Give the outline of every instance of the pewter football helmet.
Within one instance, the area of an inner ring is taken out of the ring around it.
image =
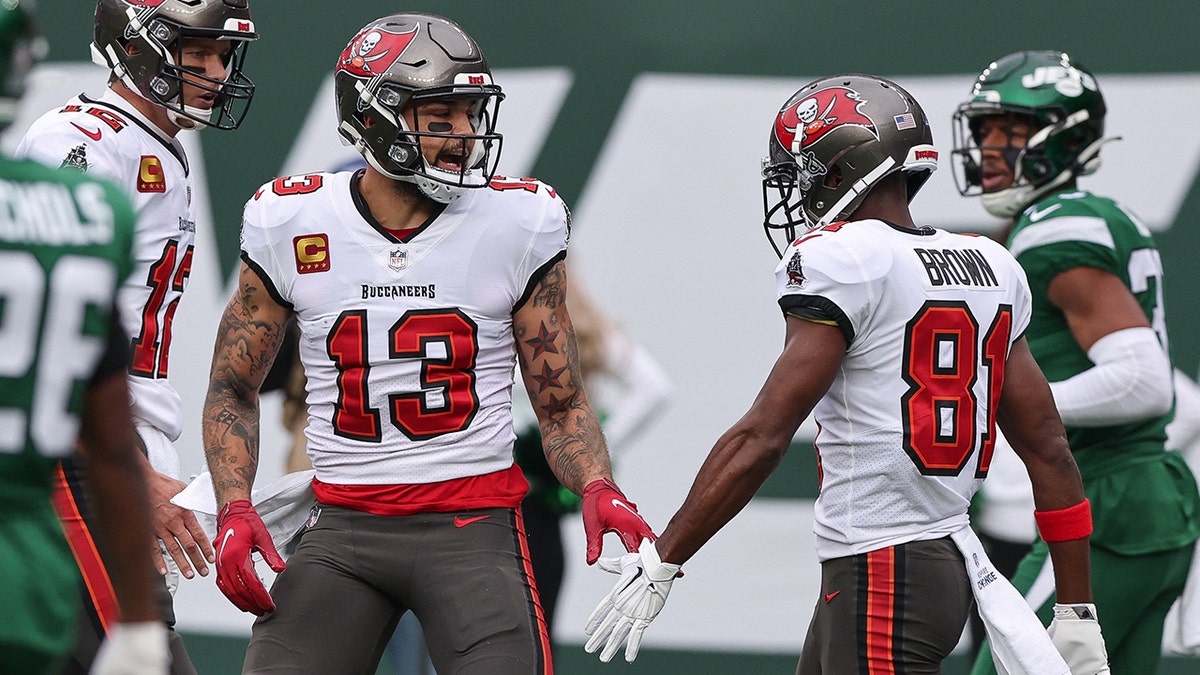
[[[110,69],[113,75],[145,99],[167,109],[174,124],[185,129],[206,126],[227,130],[238,128],[244,118],[254,93],[254,85],[242,72],[248,42],[258,39],[247,0],[98,0],[95,11],[94,40],[91,46],[93,62]],[[218,80],[188,71],[181,65],[181,49],[185,38],[208,38],[230,42],[226,79]],[[188,84],[215,94],[215,103],[211,109],[185,105],[182,96],[185,74]]]
[[[339,57],[335,73],[335,96],[340,135],[346,144],[353,145],[373,168],[391,179],[415,183],[426,197],[445,204],[458,197],[464,189],[486,186],[494,173],[502,138],[495,130],[499,104],[504,97],[500,87],[493,82],[488,64],[475,41],[457,23],[433,14],[405,13],[377,19],[358,32]],[[446,131],[422,130],[419,118],[411,129],[401,113],[410,105],[417,115],[417,104],[431,99],[469,99],[472,134],[457,134]],[[422,154],[420,142],[423,137],[459,140],[464,154],[458,171],[450,171],[427,162]]]
[[[868,192],[886,176],[901,170],[906,176],[910,201],[937,167],[937,154],[925,114],[916,100],[901,87],[885,79],[865,74],[842,74],[816,80],[793,94],[775,117],[769,140],[769,154],[763,161],[764,226],[777,254],[783,254],[772,233],[781,229],[791,242],[799,232],[847,218],[861,203]],[[843,178],[835,185],[825,177],[836,168]]]

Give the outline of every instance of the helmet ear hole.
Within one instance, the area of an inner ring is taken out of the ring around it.
[[[823,178],[822,184],[825,188],[837,190],[841,185],[844,178],[842,170],[839,164],[835,164],[828,169]]]
[[[1050,170],[1048,163],[1044,159],[1030,163],[1027,167],[1029,177],[1035,184],[1046,178]]]

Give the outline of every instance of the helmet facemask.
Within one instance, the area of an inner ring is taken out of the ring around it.
[[[114,77],[147,101],[166,109],[171,122],[182,129],[212,127],[224,130],[236,129],[244,119],[256,88],[243,71],[248,42],[257,39],[247,8],[210,7],[199,22],[221,25],[190,26],[169,17],[169,13],[178,9],[165,4],[140,10],[125,6],[122,15],[102,2],[97,13],[97,39],[91,46],[93,61],[110,69]],[[184,53],[188,39],[212,39],[230,47],[222,59],[226,74],[224,79],[209,78],[197,69],[184,65]],[[185,85],[215,96],[211,108],[186,105],[184,94]],[[120,32],[108,24],[118,22],[124,26]]]
[[[776,256],[783,257],[788,245],[797,238],[797,232],[802,232],[812,227],[808,214],[800,205],[803,193],[801,188],[798,168],[795,161],[773,162],[767,157],[762,158],[762,193],[763,227],[767,232],[767,238]],[[776,241],[776,235],[780,232],[784,233],[785,241]]]
[[[486,186],[495,172],[502,143],[502,136],[495,132],[495,124],[503,95],[495,85],[475,85],[428,89],[414,95],[383,83],[371,94],[371,83],[358,82],[359,106],[364,108],[354,123],[342,122],[341,131],[344,139],[354,138],[353,143],[372,167],[388,178],[416,184],[424,195],[441,203],[448,203],[461,194],[462,190]],[[450,123],[423,121],[420,110],[428,104],[446,100],[450,106],[463,98],[470,102],[467,112],[472,133],[454,133]],[[439,157],[457,165],[457,170],[440,167],[436,156],[431,164],[420,147],[424,138],[439,142],[448,141]],[[406,110],[412,120],[411,125],[405,115]]]

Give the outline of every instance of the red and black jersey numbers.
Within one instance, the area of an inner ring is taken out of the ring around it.
[[[150,295],[142,310],[140,334],[131,342],[132,354],[129,371],[134,376],[155,379],[167,377],[173,318],[192,266],[193,246],[189,245],[180,256],[178,240],[169,240],[160,258],[151,266],[146,283],[150,290]],[[175,297],[168,303],[166,299],[169,291],[176,291]]]
[[[511,178],[503,176],[494,176],[489,183],[490,188],[498,191],[517,190],[523,190],[536,193],[539,188],[545,188],[548,194],[552,197],[556,197],[556,191],[551,187],[539,181],[535,178]]]
[[[415,359],[421,362],[420,391],[392,393],[388,395],[388,413],[392,424],[411,440],[425,440],[466,429],[480,408],[475,386],[475,369],[478,352],[477,325],[458,309],[407,311],[388,331],[388,359]],[[382,442],[381,411],[368,405],[369,398],[370,360],[367,347],[368,321],[365,310],[349,310],[342,313],[334,324],[327,339],[327,352],[339,373],[337,378],[338,396],[332,421],[334,433],[345,438],[368,442]]]
[[[58,111],[62,113],[85,112],[101,121],[115,132],[121,131],[128,123],[118,115],[111,111],[104,108],[96,107],[85,107],[77,105],[69,105]]]
[[[906,326],[903,366],[903,379],[910,387],[901,400],[905,450],[923,475],[958,476],[977,447],[980,453],[975,476],[981,478],[987,474],[995,444],[995,416],[1002,389],[1012,323],[1012,307],[1001,305],[981,341],[979,324],[966,303],[928,301]],[[986,406],[987,416],[984,430],[977,429],[977,415],[980,403]],[[985,382],[986,401],[979,401],[973,389],[982,377]]]
[[[309,174],[311,175],[281,177],[272,182],[272,190],[276,195],[283,196],[312,193],[321,188],[323,184],[323,177],[319,174]],[[261,192],[255,194],[256,199],[260,196]]]

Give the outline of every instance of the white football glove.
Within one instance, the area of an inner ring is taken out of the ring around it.
[[[1104,642],[1094,604],[1074,604],[1066,605],[1055,603],[1054,608],[1054,616],[1048,630],[1051,640],[1070,668],[1072,675],[1109,675],[1108,659]]]
[[[653,541],[643,540],[637,553],[630,553],[617,558],[600,559],[600,567],[606,571],[620,574],[619,580],[590,615],[584,631],[590,637],[584,647],[587,653],[594,653],[603,645],[599,658],[604,662],[609,662],[621,646],[626,641],[625,660],[633,663],[639,650],[643,632],[663,608],[673,582],[680,570],[680,565],[662,563]]]
[[[102,644],[90,671],[90,675],[167,675],[170,664],[166,626],[161,621],[133,623],[118,623],[111,628],[107,638]]]

